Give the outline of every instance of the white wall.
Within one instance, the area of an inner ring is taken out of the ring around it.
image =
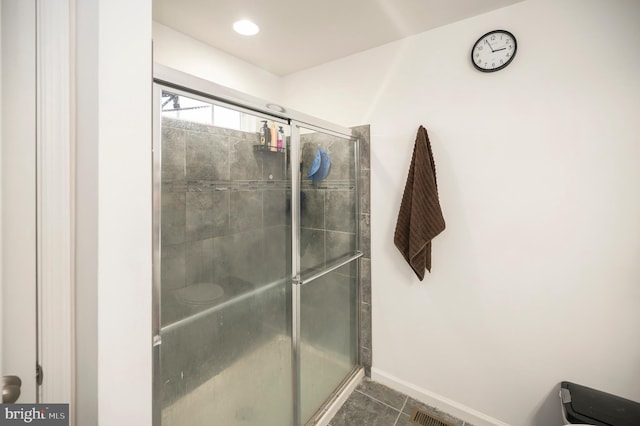
[[[99,65],[98,84],[99,111],[98,116],[98,334],[98,405],[100,425],[136,424],[147,425],[151,423],[151,285],[152,210],[151,175],[151,87],[150,82],[151,52],[151,0],[112,0],[99,3],[98,61]]]
[[[76,425],[97,426],[98,400],[98,319],[96,314],[98,307],[97,293],[98,245],[98,146],[96,142],[98,135],[98,83],[95,77],[98,73],[98,57],[97,53],[98,37],[97,25],[98,19],[98,2],[81,1],[76,3],[77,28],[76,52],[77,56],[76,77],[76,190],[75,241],[76,257],[75,261],[76,301],[76,352],[75,356],[76,368],[76,405],[75,409]]]
[[[282,94],[282,81],[280,77],[206,44],[201,42],[161,24],[153,21],[154,62],[182,71],[227,87],[247,93],[257,97],[276,102],[280,102]]]
[[[151,242],[152,238],[151,147],[151,55],[152,51],[151,0],[77,1],[77,218],[77,294],[77,424],[82,426],[95,425],[150,425],[152,412],[151,331]]]
[[[531,0],[285,77],[285,105],[345,125],[371,124],[373,331],[374,378],[435,402],[478,424],[500,423],[545,426],[560,424],[557,384],[566,379],[640,401],[640,155],[638,116],[640,109],[640,25],[640,3],[635,0]],[[437,167],[440,195],[448,229],[433,241],[433,272],[420,284],[393,245],[393,232],[417,129],[421,123],[428,128]],[[513,63],[500,73],[486,74],[475,71],[469,60],[471,46],[480,35],[493,28],[509,29],[518,39],[518,53]]]

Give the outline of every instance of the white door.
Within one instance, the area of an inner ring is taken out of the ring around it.
[[[36,229],[36,23],[35,0],[0,0],[1,80],[0,150],[1,160],[0,164],[1,218],[0,273],[1,315],[0,372],[3,377],[18,376],[21,380],[21,394],[16,403],[32,403],[36,402]]]

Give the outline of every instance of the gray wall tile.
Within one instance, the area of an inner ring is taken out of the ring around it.
[[[263,214],[264,226],[267,227],[281,225],[287,225],[290,221],[290,215],[288,210],[286,192],[284,189],[271,189],[263,191]]]
[[[214,205],[212,192],[186,192],[186,230],[187,240],[193,241],[212,237],[215,235],[214,228]]]
[[[261,228],[262,226],[262,206],[262,191],[252,190],[246,191],[235,191],[230,193],[230,231],[234,233]]]
[[[302,227],[310,228],[323,229],[325,226],[325,197],[326,191],[317,189],[305,189],[301,191],[301,204],[300,219]]]
[[[359,243],[360,249],[363,253],[366,258],[371,258],[371,238],[370,215],[365,214],[361,214],[359,219],[360,221],[360,228]]]
[[[290,234],[285,226],[276,226],[264,230],[264,242],[263,244],[264,250],[262,258],[262,265],[263,275],[266,281],[271,281],[283,278],[290,275],[291,258],[289,249],[290,243]]]
[[[365,371],[365,376],[371,378],[372,356],[371,349],[367,348],[365,348],[361,346],[360,349],[360,358],[361,362],[364,367]]]
[[[213,251],[214,243],[214,239],[210,238],[211,239],[193,241],[186,243],[186,285],[205,282],[214,282],[213,276],[214,266],[214,255]]]
[[[324,266],[325,258],[325,231],[321,230],[306,228],[301,228],[300,237],[300,247],[301,269],[306,270]]]
[[[360,192],[359,199],[359,203],[360,213],[370,214],[370,172],[367,168],[360,171],[359,192]]]
[[[361,303],[360,321],[361,327],[361,346],[370,349],[372,348],[371,317],[371,305],[366,303]]]
[[[326,193],[325,216],[325,221],[326,229],[347,232],[355,233],[355,218],[356,214],[355,209],[355,191],[351,190],[328,190]]]
[[[360,168],[366,170],[370,169],[370,125],[364,125],[358,126],[352,128],[354,137],[359,138],[360,162]]]
[[[253,147],[256,141],[250,141],[243,139],[234,138],[230,140],[230,180],[261,180],[263,175],[262,164],[262,160],[265,154],[259,152],[255,152]]]
[[[230,231],[230,191],[213,191],[213,235],[216,236],[227,235]]]
[[[360,271],[361,293],[361,301],[367,303],[371,304],[371,259],[363,257],[360,260]]]
[[[184,287],[186,283],[186,264],[185,243],[173,245],[163,245],[161,253],[161,288],[163,292],[172,290]]]
[[[186,236],[188,240],[193,241],[228,234],[230,225],[229,212],[229,191],[215,191],[211,192],[186,192]]]
[[[356,247],[355,234],[345,232],[331,231],[326,231],[326,258],[327,262],[334,260],[346,255],[352,254],[355,250]]]
[[[262,179],[266,181],[275,180],[282,180],[286,179],[288,175],[287,171],[288,167],[286,160],[286,151],[284,152],[267,152],[262,154],[261,157],[263,168],[263,172]]]
[[[336,273],[346,276],[353,277],[351,276],[356,276],[356,269],[358,265],[357,261],[353,262],[351,262],[337,269],[336,268]]]
[[[330,180],[354,180],[356,175],[355,170],[354,144],[348,140],[336,138],[327,146],[327,151],[331,159],[331,171],[327,179]]]
[[[162,128],[162,160],[162,181],[184,181],[186,177],[185,170],[185,141],[186,135],[185,130],[164,126]]]
[[[227,139],[223,137],[213,136],[207,133],[197,132],[190,132],[187,136],[185,144],[186,168],[187,180],[194,180],[202,179],[211,180],[229,180],[230,175],[229,162],[229,143]]]
[[[301,327],[302,339],[315,347],[341,354],[347,354],[351,352],[352,343],[355,338],[355,317],[353,319],[355,298],[351,289],[354,287],[352,278],[331,273],[316,280],[302,287],[301,304]],[[355,362],[355,352],[352,356]],[[354,326],[353,330],[350,325]]]
[[[221,280],[228,276],[235,277],[250,283],[264,283],[265,281],[263,274],[264,268],[264,229],[256,229],[249,232],[235,233],[222,237],[215,238],[214,257],[214,273],[216,280]]]
[[[169,245],[181,243],[185,241],[186,212],[185,193],[179,193],[163,192],[161,195],[161,219],[162,223],[161,238],[162,245]]]

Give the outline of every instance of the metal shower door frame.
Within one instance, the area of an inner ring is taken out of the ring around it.
[[[300,298],[302,286],[315,280],[351,262],[356,262],[357,278],[360,273],[358,259],[364,255],[359,249],[359,140],[353,137],[351,129],[340,126],[282,107],[170,68],[155,63],[154,68],[153,95],[153,142],[152,146],[153,168],[153,251],[152,329],[153,383],[153,426],[161,426],[161,379],[160,372],[161,324],[160,310],[161,302],[161,238],[160,219],[161,203],[161,99],[163,89],[238,111],[288,124],[291,132],[290,147],[291,199],[291,295],[291,322],[292,380],[293,402],[292,413],[294,426],[302,426],[301,400],[300,341]],[[352,254],[342,257],[314,275],[302,279],[300,267],[300,188],[301,182],[299,158],[300,152],[300,127],[310,130],[343,138],[354,143],[356,249]],[[336,399],[341,390],[357,375],[361,361],[357,350],[357,365],[330,397],[329,401]],[[359,348],[359,314],[356,317],[356,347]],[[358,304],[356,311],[359,313],[359,285],[355,297]]]

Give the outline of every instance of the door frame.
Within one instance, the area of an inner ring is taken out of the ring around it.
[[[44,379],[39,387],[39,401],[46,402],[73,403],[75,399],[75,263],[75,86],[75,21],[75,0],[36,0],[36,56],[37,198],[37,270],[38,362],[44,370]],[[70,411],[71,424],[75,423],[73,407]]]
[[[44,372],[42,384],[35,385],[36,370],[34,364],[31,376],[23,378],[23,382],[35,387],[35,401],[17,401],[30,402],[73,403],[75,399],[74,354],[74,209],[74,169],[75,123],[73,74],[75,66],[74,47],[75,36],[73,7],[75,0],[31,0],[30,8],[35,11],[35,16],[20,21],[21,31],[32,36],[12,38],[9,42],[17,43],[16,48],[21,51],[35,52],[34,79],[31,83],[26,83],[29,93],[35,93],[35,108],[26,119],[34,124],[35,154],[35,224],[36,229],[35,258],[34,320],[36,332],[33,356]],[[20,90],[4,92],[10,105],[20,100]],[[71,424],[74,424],[74,409],[70,410]],[[0,138],[0,147],[7,143]]]

